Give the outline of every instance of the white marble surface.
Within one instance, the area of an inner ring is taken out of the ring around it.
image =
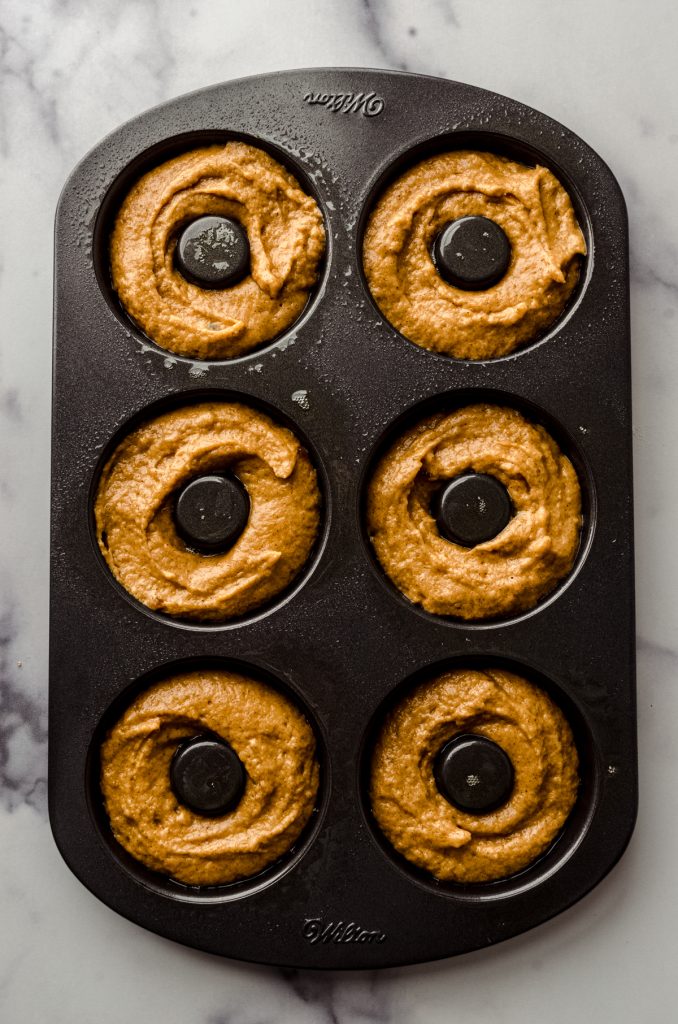
[[[164,0],[5,0],[0,27],[0,177],[3,183],[0,246],[0,513],[0,880],[0,1019],[6,1024],[47,1021],[51,1024],[115,1024],[124,1020],[186,1024],[320,1024],[429,1024],[466,1018],[477,1024],[542,1020],[564,1024],[576,1019],[650,1024],[673,1019],[675,999],[671,965],[678,955],[675,870],[678,830],[675,812],[678,645],[676,618],[678,547],[676,543],[678,399],[678,87],[675,65],[678,7],[668,0],[571,0],[563,5],[521,0]],[[229,962],[176,946],[119,918],[86,892],[63,864],[52,842],[45,807],[47,663],[49,433],[52,259],[49,240],[58,191],[73,164],[109,130],[152,104],[227,78],[288,67],[335,64],[389,67],[442,75],[498,90],[552,114],[586,139],[611,165],[626,192],[631,216],[637,536],[641,810],[635,837],[620,865],[585,901],[545,926],[493,949],[431,966],[355,975],[289,974]]]

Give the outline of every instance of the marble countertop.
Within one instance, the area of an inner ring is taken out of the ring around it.
[[[678,205],[675,182],[678,150],[678,76],[675,71],[678,7],[664,0],[575,0],[559,5],[530,0],[418,0],[279,0],[94,0],[8,0],[0,25],[0,167],[2,187],[0,402],[0,866],[3,888],[0,936],[0,1018],[7,1024],[43,1020],[55,1024],[106,1024],[139,1019],[166,1024],[321,1024],[423,1024],[468,1018],[479,1024],[533,1020],[665,1021],[675,1002],[669,965],[678,955],[678,934],[672,921],[678,824],[674,813],[677,750],[670,730],[678,715],[676,614],[678,547],[673,540],[678,477],[672,464],[678,429]],[[638,667],[641,803],[636,833],[621,863],[585,900],[546,925],[497,947],[428,966],[353,974],[286,972],[234,963],[174,945],[118,917],[86,891],[63,864],[50,835],[46,807],[48,544],[52,267],[49,239],[58,191],[75,162],[108,131],[152,104],[225,79],[272,70],[318,65],[373,66],[441,75],[496,90],[545,111],[581,135],[610,163],[628,198],[631,228],[637,551]]]

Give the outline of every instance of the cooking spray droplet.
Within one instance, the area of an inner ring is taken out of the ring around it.
[[[307,391],[302,389],[292,392],[292,401],[299,405],[302,409],[307,410],[310,408],[310,404]]]

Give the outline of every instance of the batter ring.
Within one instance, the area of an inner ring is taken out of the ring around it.
[[[578,786],[578,757],[571,730],[562,712],[542,690],[512,672],[494,669],[453,669],[414,689],[389,715],[376,741],[371,764],[370,800],[374,817],[391,844],[409,861],[441,880],[462,883],[486,882],[506,878],[533,863],[554,841],[574,807]],[[434,775],[434,762],[439,749],[455,735],[473,733],[497,743],[511,759],[514,772],[513,792],[502,806],[485,814],[467,813],[455,807],[439,792]]]
[[[137,860],[153,870],[190,885],[208,886],[224,884],[257,874],[287,852],[298,839],[314,809],[320,779],[313,729],[295,705],[268,685],[232,672],[212,670],[187,672],[155,684],[136,698],[109,732],[101,748],[101,789],[114,837]],[[170,785],[170,764],[180,742],[202,734],[215,735],[229,743],[245,767],[247,779],[242,797],[234,809],[222,817],[206,817],[195,813],[178,801]]]
[[[157,345],[180,355],[209,360],[238,356],[279,335],[298,318],[317,279],[318,267],[325,248],[325,233],[320,209],[288,170],[262,150],[240,141],[189,151],[147,172],[126,195],[116,219],[109,244],[112,284],[128,314]],[[176,268],[174,256],[179,233],[186,225],[203,216],[219,216],[237,220],[247,232],[251,260],[249,273],[239,283],[215,291],[189,282]]]

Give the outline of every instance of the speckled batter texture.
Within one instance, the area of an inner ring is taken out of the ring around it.
[[[290,430],[277,424],[261,412],[239,403],[205,402],[165,413],[137,428],[120,442],[102,471],[95,503],[97,538],[101,552],[115,577],[136,598],[150,608],[181,618],[218,621],[242,615],[275,596],[293,580],[309,557],[318,531],[320,516],[320,496],[316,473],[304,448]],[[176,531],[173,510],[177,491],[194,477],[226,471],[234,473],[249,492],[250,512],[246,527],[233,546],[224,553],[206,555],[190,550]]]
[[[463,359],[487,359],[505,355],[544,332],[562,313],[577,282],[586,245],[568,194],[547,168],[526,166],[490,153],[455,151],[426,159],[402,175],[383,192],[370,216],[364,238],[363,263],[369,287],[384,316],[406,337],[422,347]],[[503,229],[513,249],[509,270],[497,284],[483,291],[465,291],[447,283],[438,273],[430,254],[435,237],[451,220],[478,215],[493,220]]]
[[[370,538],[383,569],[405,596],[432,613],[469,619],[485,619],[527,610],[553,589],[571,569],[578,549],[581,524],[581,491],[574,467],[543,427],[530,422],[516,410],[484,403],[429,417],[403,434],[379,461],[368,487],[367,522]],[[470,549],[443,538],[431,511],[432,496],[443,482],[471,471],[494,476],[506,487],[514,508],[514,515],[499,535]]]
[[[389,714],[375,746],[372,762],[370,794],[373,814],[390,843],[409,861],[442,880],[463,883],[485,882],[505,878],[527,867],[543,853],[558,835],[574,806],[578,788],[578,757],[571,730],[562,712],[542,690],[513,673],[497,669],[455,669],[417,688]],[[459,733],[474,733],[496,742],[511,759],[515,774],[513,792],[504,806],[483,815],[464,812],[452,806],[438,790],[434,776],[434,759],[443,745]]]
[[[137,697],[109,733],[101,748],[101,788],[114,837],[132,856],[150,868],[191,885],[209,886],[228,883],[257,874],[289,850],[299,837],[313,810],[320,780],[313,730],[299,710],[287,699],[267,685],[231,672],[214,671],[183,673],[155,685]],[[228,742],[242,761],[247,774],[246,788],[238,806],[222,817],[198,816],[176,799],[170,784],[170,763],[177,747],[183,740],[203,734],[215,734]]]
[[[128,313],[154,342],[172,352],[201,359],[217,359],[238,356],[282,333],[299,316],[317,279],[318,268],[326,243],[321,213],[315,200],[303,192],[293,175],[262,150],[238,141],[225,144],[198,149],[169,160],[144,175],[127,195],[118,214],[110,240],[110,259],[113,286]],[[187,281],[174,266],[174,253],[181,228],[205,214],[236,219],[247,231],[251,256],[251,271],[242,281],[226,289],[204,289]]]

